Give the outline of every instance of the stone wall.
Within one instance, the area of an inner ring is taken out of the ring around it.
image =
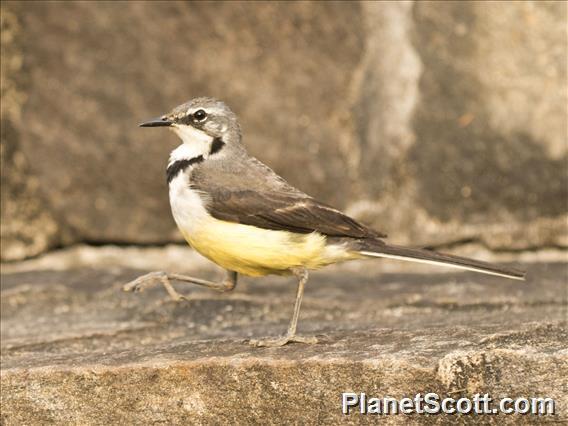
[[[566,246],[567,155],[566,4],[562,2],[326,3],[166,3],[136,2],[108,3],[2,2],[2,260],[15,260],[35,255],[54,247],[77,242],[100,243],[158,244],[181,240],[169,211],[164,171],[167,154],[178,142],[172,133],[137,128],[137,124],[195,96],[208,95],[224,99],[238,113],[249,150],[295,185],[389,234],[393,241],[437,245],[473,239],[500,250]]]

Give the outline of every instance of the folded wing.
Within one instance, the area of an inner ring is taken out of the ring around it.
[[[249,225],[272,230],[281,230],[299,233],[310,233],[315,231],[328,236],[360,238],[374,238],[386,236],[368,228],[330,206],[323,204],[300,192],[274,191],[269,192],[250,190],[235,190],[217,189],[219,190],[208,191],[206,205],[208,212],[217,219]]]

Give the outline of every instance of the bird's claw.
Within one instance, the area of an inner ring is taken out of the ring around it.
[[[292,336],[284,336],[280,338],[272,339],[252,339],[248,340],[249,345],[256,347],[280,347],[285,345],[289,343],[295,343],[314,344],[318,343],[318,339],[314,336],[298,336],[294,335]]]
[[[123,285],[122,290],[126,292],[131,292],[138,293],[143,291],[147,288],[161,283],[167,291],[171,299],[176,302],[183,301],[189,301],[189,298],[178,293],[169,282],[168,275],[164,272],[158,271],[156,272],[151,272],[135,279],[127,284]]]

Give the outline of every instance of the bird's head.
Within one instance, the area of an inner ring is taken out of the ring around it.
[[[168,113],[160,117],[141,123],[140,127],[168,127],[178,135],[185,145],[220,143],[227,144],[240,144],[240,131],[237,117],[226,104],[216,99],[205,97],[198,97],[178,106]]]

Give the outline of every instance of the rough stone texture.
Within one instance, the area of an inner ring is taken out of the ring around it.
[[[566,217],[566,115],[566,2],[445,2],[439,5],[426,2],[303,2],[299,3],[207,2],[158,4],[150,2],[2,2],[2,14],[19,28],[12,36],[13,50],[2,49],[3,83],[7,59],[17,58],[17,101],[2,91],[3,165],[2,186],[17,207],[3,209],[2,259],[13,259],[34,255],[45,248],[74,241],[142,243],[163,243],[180,239],[169,213],[164,175],[165,158],[178,141],[166,131],[138,129],[136,124],[196,95],[212,95],[226,100],[239,114],[250,150],[297,186],[325,201],[344,209],[402,242],[441,244],[463,240],[480,240],[489,246],[502,249],[567,246]],[[15,102],[21,118],[5,120],[4,108]],[[16,163],[7,153],[18,152],[25,167],[4,165]],[[30,224],[29,230],[18,231],[20,222]]]
[[[454,2],[441,9],[426,3],[417,3],[415,10],[415,37],[420,43],[419,52],[424,69],[420,84],[421,102],[415,113],[415,131],[421,140],[411,148],[413,174],[423,177],[417,180],[417,204],[425,208],[430,217],[444,222],[458,219],[468,224],[495,227],[486,236],[487,245],[523,248],[528,244],[510,233],[525,233],[528,227],[550,228],[546,218],[559,217],[554,228],[566,231],[566,211],[568,196],[567,73],[566,3],[541,3],[521,2],[514,8],[503,2],[483,3],[468,3]],[[542,232],[541,237],[532,241],[534,245],[546,244],[548,232]]]
[[[0,81],[2,105],[0,117],[0,164],[2,190],[0,194],[0,240],[2,260],[16,260],[42,253],[56,244],[62,237],[61,226],[50,213],[46,200],[42,198],[37,179],[31,172],[26,155],[22,151],[20,144],[20,128],[22,109],[25,99],[26,74],[23,70],[21,48],[22,29],[16,15],[8,10],[2,9],[1,20],[1,49],[2,53]]]
[[[333,115],[342,108],[349,115],[345,102],[353,63],[357,63],[363,45],[362,34],[351,31],[351,23],[359,20],[359,9],[346,4],[195,3],[154,3],[58,4],[41,2],[32,4],[11,4],[25,29],[24,47],[26,67],[30,74],[30,95],[24,112],[23,145],[42,187],[56,210],[82,240],[145,243],[161,243],[179,237],[169,211],[164,171],[168,153],[178,142],[172,133],[139,130],[137,123],[146,118],[155,116],[192,97],[206,94],[227,100],[243,118],[249,145],[280,172],[286,166],[293,183],[302,184],[302,177],[293,175],[298,170],[306,170],[310,177],[303,187],[312,192],[325,188],[324,181],[335,182],[323,196],[337,202],[348,189],[342,154],[334,140],[344,132]],[[312,161],[317,152],[320,161]]]
[[[288,278],[244,279],[231,294],[219,295],[193,287],[183,288],[193,299],[182,303],[167,302],[163,288],[132,295],[120,292],[121,284],[144,271],[109,266],[93,269],[36,270],[3,274],[1,282],[1,371],[2,425],[50,423],[95,424],[137,423],[258,424],[372,423],[378,419],[353,414],[347,419],[340,414],[340,394],[345,391],[364,392],[373,396],[409,396],[430,391],[454,398],[487,392],[493,397],[553,397],[558,411],[554,417],[520,416],[414,416],[411,421],[429,424],[462,423],[527,424],[568,421],[567,272],[565,263],[523,263],[530,273],[526,283],[466,273],[440,273],[440,269],[389,262],[355,262],[313,274],[306,291],[300,322],[301,333],[322,335],[320,345],[290,345],[282,348],[262,349],[248,347],[241,339],[282,334],[289,319],[295,287]],[[216,275],[213,269],[197,267],[187,267],[187,273],[212,278]],[[410,420],[404,416],[381,417],[388,423],[405,423]],[[162,259],[173,262],[172,251],[162,251]]]
[[[367,222],[396,230],[389,234],[406,241],[428,241],[433,244],[462,239],[480,241],[489,247],[514,249],[567,244],[566,211],[568,195],[567,73],[566,4],[546,2],[457,2],[417,2],[407,13],[387,14],[380,4],[367,4],[387,21],[374,28],[378,41],[367,46],[366,53],[374,51],[374,61],[363,84],[361,114],[358,118],[358,144],[366,156],[357,166],[361,173],[356,180],[365,186],[364,195],[350,206],[350,211]],[[384,22],[369,12],[364,15],[372,22]],[[399,5],[399,9],[407,9],[408,5]]]

